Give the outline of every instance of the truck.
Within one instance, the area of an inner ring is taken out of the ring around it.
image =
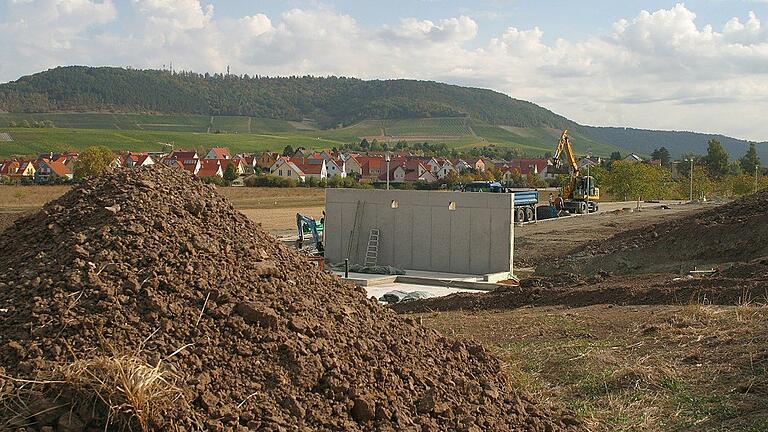
[[[514,222],[528,222],[535,220],[536,209],[539,199],[539,192],[536,190],[528,190],[514,189],[505,187],[498,182],[482,181],[475,181],[462,186],[461,191],[466,192],[512,193],[514,193]]]

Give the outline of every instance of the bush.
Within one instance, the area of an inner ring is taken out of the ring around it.
[[[206,177],[201,177],[200,179],[203,183],[216,185],[217,186],[223,186],[227,184],[227,183],[223,178],[223,177],[219,175],[214,175],[216,176]]]
[[[267,174],[265,175],[253,175],[245,179],[245,185],[249,187],[277,187],[281,188],[296,187],[299,182],[289,179],[287,179],[272,175]]]

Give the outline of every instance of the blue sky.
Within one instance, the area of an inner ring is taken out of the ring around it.
[[[288,9],[299,8],[325,7],[353,16],[363,24],[374,27],[387,23],[395,23],[402,17],[414,16],[435,21],[445,18],[464,14],[470,16],[480,24],[479,39],[485,39],[499,33],[508,26],[523,27],[540,26],[546,33],[546,39],[551,41],[558,37],[573,38],[610,30],[612,24],[619,19],[636,15],[639,10],[655,10],[673,7],[678,1],[638,0],[528,0],[478,0],[474,1],[446,0],[418,0],[362,1],[346,0],[328,1],[274,0],[258,1],[236,0],[208,1],[214,5],[218,14],[234,17],[259,13],[275,16]],[[739,0],[690,0],[683,3],[694,11],[703,22],[724,22],[735,16],[746,16],[749,11],[762,12],[768,11],[768,2]]]
[[[768,141],[768,123],[763,120],[768,107],[768,25],[768,0],[693,0],[689,1],[585,0],[518,1],[514,0],[329,1],[161,0],[0,0],[0,51],[8,61],[0,62],[0,83],[60,65],[78,64],[160,68],[172,62],[177,69],[223,73],[229,65],[236,74],[285,75],[340,75],[371,79],[409,78],[431,80],[488,88],[534,102],[584,124],[701,131]]]

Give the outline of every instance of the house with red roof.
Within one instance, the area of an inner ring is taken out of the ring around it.
[[[232,165],[237,176],[241,176],[245,174],[245,170],[246,168],[243,163],[243,160],[239,158],[232,159],[224,159],[218,160],[222,170],[222,173],[226,171],[229,165]]]
[[[48,159],[43,159],[38,161],[38,165],[34,179],[35,183],[45,184],[46,183],[52,183],[58,181],[70,181],[73,177],[73,172],[66,166],[62,160],[53,161]]]
[[[362,176],[362,166],[358,159],[356,155],[350,155],[346,157],[342,156],[343,161],[344,165],[344,170],[347,175],[354,174]]]
[[[382,173],[386,173],[386,162],[384,156],[360,156],[356,159],[361,163],[361,174],[363,179],[370,180],[377,180]],[[390,170],[394,164],[390,163]]]
[[[291,160],[305,176],[305,180],[311,178],[318,180],[322,180],[328,178],[327,165],[324,159],[320,158],[321,159],[293,159]]]
[[[196,175],[201,178],[208,178],[218,176],[223,178],[223,170],[221,164],[219,160],[211,159],[203,159],[200,163],[200,168]]]
[[[228,148],[222,147],[215,147],[211,148],[204,158],[210,160],[214,159],[218,160],[223,159],[231,159],[232,157],[230,152]]]
[[[4,182],[8,181],[16,183],[18,182],[23,183],[29,183],[33,182],[36,171],[36,169],[33,163],[29,161],[20,161],[15,159],[0,161],[0,182]]]
[[[155,163],[154,161],[148,153],[135,153],[129,152],[119,158],[121,167],[131,168],[135,168],[152,165]]]
[[[280,154],[275,152],[263,152],[259,157],[256,162],[256,166],[264,170],[269,170],[273,166],[280,156]]]
[[[196,151],[175,150],[172,153],[162,160],[162,163],[169,166],[177,166],[192,174],[196,175],[201,168],[201,163]]]
[[[289,158],[280,158],[275,164],[272,168],[271,173],[279,177],[291,180],[302,181],[306,179],[305,173],[295,164],[291,162]]]
[[[517,158],[519,159],[514,159],[509,162],[509,168],[517,170],[521,175],[525,176],[531,173],[537,175],[542,179],[555,177],[555,174],[551,171],[552,164],[549,159],[535,159]]]

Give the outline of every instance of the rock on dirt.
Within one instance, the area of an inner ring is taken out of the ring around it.
[[[0,394],[4,399],[0,413],[0,429],[42,430],[69,431],[105,430],[105,407],[80,388],[68,388],[68,382],[31,385],[26,381],[49,377],[69,365],[100,358],[138,357],[149,372],[166,371],[180,391],[157,415],[144,419],[149,430],[284,430],[559,431],[572,423],[570,417],[558,416],[511,387],[499,360],[477,344],[446,338],[367,299],[364,291],[316,269],[306,258],[280,244],[238,212],[210,186],[204,185],[186,172],[157,165],[139,170],[125,170],[86,180],[38,212],[22,218],[0,236],[0,373]],[[23,404],[6,403],[22,395],[28,398]],[[61,407],[42,413],[33,406]],[[120,416],[106,430],[116,430]],[[136,430],[137,423],[124,422]]]

